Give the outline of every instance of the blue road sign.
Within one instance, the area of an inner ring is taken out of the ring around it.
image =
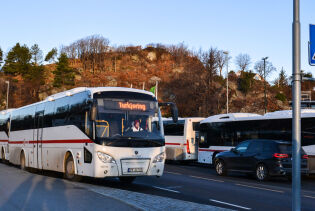
[[[310,24],[310,34],[309,49],[309,64],[311,65],[315,65],[315,25]]]

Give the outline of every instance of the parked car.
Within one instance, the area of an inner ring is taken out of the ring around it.
[[[266,140],[258,139],[256,140],[248,140],[242,142],[234,148],[229,151],[222,152],[217,154],[214,159],[215,163],[215,169],[218,175],[226,175],[228,171],[233,171],[242,172],[248,174],[254,174],[257,180],[261,181],[266,180],[271,176],[286,176],[291,179],[292,167],[292,144],[289,142],[278,140]],[[301,174],[308,174],[307,161],[308,157],[305,152],[301,148],[301,153],[302,157],[301,162]]]

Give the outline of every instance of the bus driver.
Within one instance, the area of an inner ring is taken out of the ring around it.
[[[132,131],[135,132],[143,131],[144,130],[140,127],[140,123],[139,120],[135,120],[132,127]]]

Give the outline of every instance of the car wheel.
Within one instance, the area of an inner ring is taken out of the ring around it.
[[[137,177],[119,177],[120,182],[127,184],[131,184],[135,179]]]
[[[218,160],[215,165],[215,169],[217,174],[221,176],[227,175],[226,174],[226,169],[225,164],[222,160]]]
[[[260,181],[264,181],[268,179],[268,171],[267,167],[263,164],[258,164],[256,168],[256,173],[255,175],[257,180]]]

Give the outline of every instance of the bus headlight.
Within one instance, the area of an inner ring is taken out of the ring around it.
[[[163,153],[165,152],[163,152],[159,154],[154,158],[153,163],[162,162],[164,161],[165,154]]]
[[[102,162],[107,163],[116,163],[116,160],[115,162],[114,158],[109,155],[102,152],[97,152],[98,157]]]

